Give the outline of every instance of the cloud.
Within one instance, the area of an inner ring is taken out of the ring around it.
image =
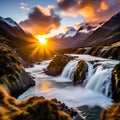
[[[120,10],[120,1],[118,0],[57,0],[58,5],[59,9],[63,10],[62,11],[61,14],[67,16],[65,15],[76,17],[74,16],[82,15],[85,19],[86,22],[98,22],[105,21],[105,20],[110,18],[113,15]]]
[[[20,8],[23,10],[28,10],[29,12],[30,8],[30,7],[28,3],[21,2],[20,4]]]
[[[57,29],[59,28],[61,24],[61,20],[60,16],[59,16],[54,13],[54,6],[50,5],[46,8],[42,8],[44,7],[38,6],[34,7],[30,13],[28,15],[28,19],[25,20],[20,22],[21,23],[19,23],[22,28],[27,31],[35,35],[39,35],[37,34],[41,35],[50,33],[52,30]]]

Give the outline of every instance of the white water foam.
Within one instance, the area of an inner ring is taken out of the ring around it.
[[[111,105],[112,105],[112,99],[111,99],[107,97],[102,94],[94,92],[95,91],[85,89],[78,87],[67,87],[60,89],[62,88],[58,88],[51,86],[53,87],[48,87],[48,89],[43,89],[43,88],[39,86],[38,88],[38,86],[34,88],[30,88],[33,90],[28,89],[23,95],[19,96],[18,100],[21,100],[27,98],[27,96],[33,96],[35,95],[40,96],[44,96],[46,98],[50,99],[55,98],[63,102],[71,107],[77,107],[81,106],[86,105],[93,107],[95,106],[99,106],[103,108],[105,108]]]

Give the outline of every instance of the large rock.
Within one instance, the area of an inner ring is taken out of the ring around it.
[[[112,96],[115,101],[118,102],[119,101],[120,103],[120,63],[116,65],[113,70],[112,77],[112,90],[113,96]]]
[[[73,59],[74,58],[66,55],[59,55],[57,56],[51,61],[46,70],[46,72],[48,75],[52,75],[55,76],[60,75],[63,70],[65,66],[69,61]]]
[[[24,71],[24,67],[23,66],[19,60],[16,53],[9,47],[5,45],[1,44],[0,47],[0,84],[4,85],[8,89],[11,94],[12,95],[16,97],[19,95],[31,86],[33,86],[35,83],[29,75]]]
[[[112,106],[107,109],[103,110],[102,109],[101,116],[101,120],[120,120],[120,103],[114,103]]]
[[[75,85],[79,85],[83,83],[83,82],[86,78],[86,73],[88,70],[88,66],[86,62],[82,60],[80,60],[77,65],[75,69],[74,76],[73,84]]]
[[[60,109],[59,105],[55,102],[51,100],[47,100],[42,97],[30,97],[30,98],[20,102],[18,101],[14,98],[9,95],[4,88],[0,86],[0,120],[72,120],[72,118],[67,114],[61,110]]]

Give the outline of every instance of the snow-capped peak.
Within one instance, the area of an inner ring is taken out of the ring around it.
[[[73,28],[70,29],[65,33],[64,38],[67,37],[72,37],[76,34],[77,30]]]
[[[89,33],[90,31],[94,31],[98,29],[99,27],[103,25],[103,23],[95,23],[97,24],[93,23],[95,24],[91,23],[81,23],[80,25],[80,29],[79,27],[78,32],[83,33]]]
[[[10,26],[13,27],[17,27],[17,23],[13,20],[10,18],[2,18],[1,16],[0,20],[1,19]]]

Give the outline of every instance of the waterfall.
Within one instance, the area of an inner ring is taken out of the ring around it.
[[[112,72],[112,68],[103,69],[102,65],[101,65],[99,66],[98,66],[96,71],[89,80],[85,86],[85,89],[92,89],[92,90],[97,92],[102,93],[107,96],[110,96],[111,93],[110,92],[111,76]]]
[[[75,68],[78,62],[78,61],[75,60],[71,60],[65,67],[63,70],[62,75],[61,73],[61,77],[66,78],[68,78],[72,80],[74,79],[74,74]]]
[[[88,71],[86,75],[86,78],[83,83],[83,86],[85,86],[89,79],[90,79],[94,72],[93,65],[91,63],[87,62],[88,67]]]
[[[105,68],[104,65],[100,64],[101,63],[96,63],[92,64],[92,63],[86,61],[86,62],[88,65],[88,72],[86,74],[86,78],[83,83],[83,87],[86,89],[90,89],[96,92],[101,93],[105,95],[110,97],[111,94],[112,96],[111,87],[111,81],[112,69],[114,68]],[[75,68],[78,63],[78,60],[71,60],[64,68],[62,73],[60,77],[61,77],[63,81],[63,78],[68,79],[70,80],[68,81],[73,81],[74,77]],[[96,65],[96,67],[93,66]]]

